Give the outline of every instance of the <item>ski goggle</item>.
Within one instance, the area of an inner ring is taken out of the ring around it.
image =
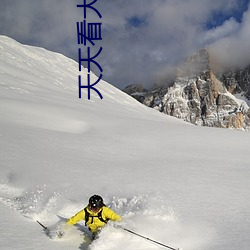
[[[99,207],[94,205],[91,205],[89,206],[91,210],[95,212],[101,209]]]

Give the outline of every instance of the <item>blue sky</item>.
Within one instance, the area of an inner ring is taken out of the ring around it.
[[[215,28],[218,26],[222,26],[225,21],[233,17],[236,21],[240,23],[242,22],[243,14],[247,11],[249,3],[249,0],[239,0],[237,4],[237,7],[232,9],[229,13],[224,13],[223,10],[218,10],[214,11],[211,15],[211,17],[208,21],[206,25],[206,28],[209,29]]]
[[[226,64],[244,64],[249,63],[250,39],[250,19],[249,0],[137,0],[98,0],[94,6],[103,15],[100,20],[93,10],[87,11],[87,22],[102,22],[102,40],[97,42],[95,47],[92,47],[93,55],[98,51],[101,45],[104,49],[98,57],[98,62],[103,69],[103,78],[119,88],[123,88],[127,85],[133,83],[141,83],[148,87],[156,82],[165,81],[174,68],[185,58],[202,48],[210,48],[217,61]],[[41,1],[27,0],[0,0],[0,33],[11,37],[20,42],[38,46],[62,53],[77,60],[78,49],[76,23],[83,20],[83,10],[75,6],[82,3],[82,0],[45,0]],[[93,67],[93,71],[99,75],[98,68]]]
[[[136,15],[132,16],[128,18],[127,17],[127,22],[128,26],[132,28],[133,27],[137,28],[143,26],[147,25],[147,17],[145,16],[139,16]]]

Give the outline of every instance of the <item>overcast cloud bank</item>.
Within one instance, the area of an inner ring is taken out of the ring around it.
[[[96,1],[94,6],[102,15],[102,19],[99,19],[95,12],[91,10],[86,11],[88,22],[102,22],[102,40],[97,42],[96,46],[92,49],[93,56],[102,45],[103,50],[98,57],[98,62],[103,68],[103,78],[119,88],[123,88],[130,83],[141,83],[148,87],[152,83],[166,78],[167,73],[185,58],[200,49],[208,46],[220,62],[226,64],[239,64],[244,65],[250,62],[249,54],[250,22],[249,0],[213,0],[207,1],[187,0],[183,1],[163,0],[152,1],[148,0],[135,0],[131,1],[117,0]],[[62,53],[77,60],[78,49],[76,23],[83,21],[83,10],[75,6],[83,2],[79,0],[70,1],[64,0],[56,0],[34,1],[30,0],[14,1],[2,0],[0,4],[0,34],[4,34],[14,38],[21,42],[39,46]],[[93,66],[92,70],[97,74],[101,73]]]

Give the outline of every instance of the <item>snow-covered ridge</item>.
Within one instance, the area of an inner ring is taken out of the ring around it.
[[[1,79],[0,83],[3,87],[8,88],[18,93],[34,95],[39,90],[39,96],[42,96],[45,90],[49,92],[52,88],[58,91],[73,95],[78,99],[78,75],[81,74],[82,78],[82,86],[85,80],[87,85],[87,69],[82,67],[82,71],[80,73],[78,62],[68,58],[59,53],[51,52],[42,48],[27,45],[23,45],[8,37],[4,36],[0,36],[0,67]],[[133,106],[139,106],[133,99],[128,97],[122,92],[105,81],[101,80],[96,87],[107,100]],[[100,97],[92,90],[91,95],[92,102]],[[82,99],[87,99],[87,90],[82,88]],[[90,73],[91,83],[93,83],[98,79],[94,74]],[[16,77],[20,81],[14,82]]]
[[[1,76],[0,81],[1,95],[2,101],[0,109],[4,112],[7,107],[9,111],[8,114],[3,115],[2,119],[14,120],[21,124],[35,127],[74,133],[80,133],[86,131],[90,126],[86,121],[73,118],[74,112],[67,107],[68,97],[73,98],[80,104],[88,99],[87,89],[82,89],[82,100],[78,96],[78,78],[79,72],[78,67],[78,63],[60,54],[48,51],[42,48],[24,45],[19,43],[14,40],[4,36],[0,36],[0,72]],[[133,99],[106,82],[101,80],[96,87],[104,97],[103,102],[100,102],[99,96],[93,91],[91,91],[91,97],[88,104],[98,101],[98,106],[107,102],[116,105],[123,105],[130,109],[141,106],[141,109],[145,110],[145,108]],[[59,97],[64,101],[65,108],[62,113],[56,106],[51,107],[50,103],[56,102]],[[81,72],[82,80],[82,85],[86,81],[88,72],[83,67]],[[91,81],[95,82],[98,78],[91,72]],[[39,104],[35,103],[39,98]],[[29,102],[33,102],[32,107]],[[18,112],[21,108],[22,113]],[[22,99],[21,103],[18,99]]]

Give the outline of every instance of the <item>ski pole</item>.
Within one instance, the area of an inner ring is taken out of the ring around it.
[[[181,250],[178,248],[174,248],[166,245],[157,241],[156,241],[144,236],[130,230],[125,228],[121,228],[124,230],[130,233],[145,239],[152,242],[167,248],[173,250]]]
[[[45,231],[49,229],[48,228],[42,224],[42,223],[37,220],[37,223],[43,227]]]

